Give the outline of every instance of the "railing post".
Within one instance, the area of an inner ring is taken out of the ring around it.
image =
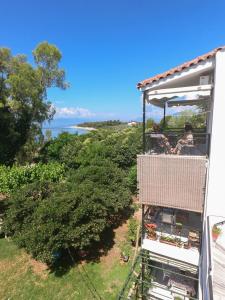
[[[141,299],[143,299],[144,289],[143,283],[144,279],[144,271],[145,273],[144,264],[143,258],[141,255]],[[141,243],[141,248],[142,246],[145,233],[144,218],[145,214],[144,209],[145,207],[143,203],[142,206],[142,228]]]
[[[143,98],[143,154],[145,154],[146,148],[146,143],[145,134],[145,130],[146,116],[145,117],[146,109],[145,95],[145,91],[144,91],[142,96]]]
[[[164,102],[164,106],[163,110],[164,108],[163,117],[163,132],[165,130],[166,126],[166,102]]]
[[[210,146],[211,142],[211,137],[209,133],[207,133],[207,151],[208,153],[207,154],[209,158],[210,154],[210,148],[211,144]]]

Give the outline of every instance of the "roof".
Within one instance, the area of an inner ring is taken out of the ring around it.
[[[197,65],[199,62],[204,61],[215,56],[218,51],[225,49],[225,45],[221,47],[215,48],[215,49],[203,55],[199,56],[194,59],[184,63],[180,65],[165,72],[152,77],[144,80],[140,82],[137,84],[137,88],[141,88],[147,86],[147,85],[165,78],[176,73],[188,68],[194,65]]]

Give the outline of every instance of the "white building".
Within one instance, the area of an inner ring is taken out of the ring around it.
[[[225,181],[223,175],[223,169],[225,165],[225,136],[224,132],[225,108],[225,47],[220,47],[204,55],[198,57],[166,72],[140,82],[137,86],[143,95],[143,154],[138,156],[138,174],[139,196],[142,207],[143,224],[142,241],[142,267],[139,279],[142,283],[141,299],[193,299],[214,300],[225,299]],[[197,106],[205,117],[205,123],[196,129],[193,123],[192,128],[186,128],[190,131],[183,137],[182,128],[169,128],[168,121],[166,114],[173,107],[174,112],[178,106],[181,113],[187,107],[193,111]],[[156,126],[152,131],[144,127],[155,109],[161,109],[163,118],[161,129]],[[212,241],[212,229],[220,233],[216,241]],[[119,299],[128,299],[121,294]],[[154,108],[149,110],[149,106]]]

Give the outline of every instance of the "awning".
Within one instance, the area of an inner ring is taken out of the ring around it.
[[[168,106],[189,105],[199,105],[199,103],[203,103],[208,100],[211,94],[212,85],[203,85],[201,86],[194,86],[166,89],[157,90],[151,91],[147,93],[146,98],[147,103],[163,108],[166,102],[168,102]]]
[[[180,106],[192,106],[196,105],[198,106],[204,103],[205,103],[209,102],[210,98],[208,96],[206,97],[200,97],[197,99],[180,99],[180,97],[176,99],[172,100],[168,100],[167,102],[167,106],[169,107]]]

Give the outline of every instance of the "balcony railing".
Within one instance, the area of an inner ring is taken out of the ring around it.
[[[145,223],[145,238],[146,238],[174,246],[181,248],[189,249],[194,247],[195,248],[199,249],[200,245],[201,235],[200,231],[192,228],[188,226],[180,225],[171,225],[163,223]]]
[[[198,300],[198,280],[197,276],[187,271],[181,271],[177,268],[161,263],[157,263],[151,260],[151,254],[147,251],[142,249],[136,258],[134,263],[129,273],[126,281],[118,296],[117,300],[124,300],[153,299],[153,297],[159,299],[181,299]],[[168,298],[166,297],[168,294]]]
[[[187,213],[180,210],[169,209],[164,210],[160,208],[153,208],[147,211],[144,218],[145,238],[146,238],[179,247],[188,249],[193,247],[198,249],[200,248],[201,234],[201,223],[200,214],[199,216],[192,212]]]
[[[182,131],[165,131],[163,132],[151,132],[145,133],[145,153],[152,154],[166,154],[183,155],[204,156],[209,155],[210,135],[206,133],[200,132],[192,132],[193,139],[189,140],[184,140],[184,135]]]

